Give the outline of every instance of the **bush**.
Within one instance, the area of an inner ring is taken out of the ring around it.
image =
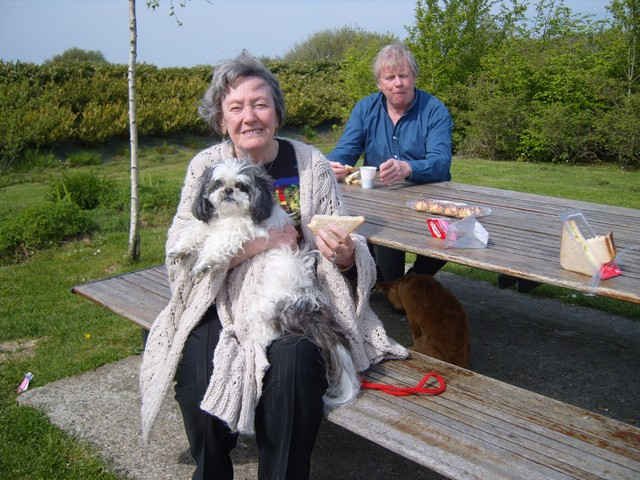
[[[91,172],[73,172],[71,173],[65,173],[51,184],[48,198],[53,201],[57,201],[67,199],[77,205],[84,210],[90,210],[94,209],[107,197],[111,202],[111,197],[110,193],[115,189],[115,183],[105,178],[99,177],[95,174]]]
[[[393,34],[384,34],[366,31],[361,29],[347,26],[339,28],[320,31],[309,36],[304,42],[297,44],[289,51],[285,55],[283,59],[287,62],[339,62],[343,60],[345,53],[350,49],[360,50],[367,49],[372,46],[376,50],[387,44],[394,42],[398,40]]]
[[[7,260],[11,258],[16,260],[30,255],[32,250],[48,246],[94,231],[97,227],[87,212],[83,211],[78,205],[68,200],[45,202],[39,205],[27,208],[14,215],[1,220],[3,227],[0,231],[0,258]]]
[[[97,152],[93,151],[82,151],[71,154],[67,158],[67,162],[70,166],[75,167],[79,166],[102,165],[102,159],[101,155]]]
[[[520,158],[529,161],[541,162],[586,163],[596,162],[598,158],[596,153],[598,150],[597,143],[591,132],[592,130],[593,115],[586,110],[576,111],[566,104],[558,103],[551,103],[542,105],[536,105],[529,114],[528,125],[523,131],[518,149]]]
[[[28,171],[34,169],[52,168],[59,167],[61,164],[60,160],[51,152],[43,152],[37,149],[30,149],[25,151],[22,156],[22,160],[15,170],[18,171]]]
[[[595,120],[595,129],[602,139],[603,144],[609,148],[609,153],[614,161],[623,166],[634,168],[640,168],[640,133],[637,126],[640,125],[640,93],[636,93],[625,98],[621,105],[617,105],[605,114]]]
[[[34,149],[69,143],[92,145],[128,135],[128,109],[127,66],[82,62],[39,65],[16,62],[12,63],[0,61],[0,168],[13,167],[21,161],[22,153],[29,148]],[[159,69],[150,65],[140,65],[138,69],[138,130],[140,135],[165,135],[187,131],[198,133],[205,133],[208,127],[198,118],[197,109],[198,100],[205,91],[211,70],[204,67]]]
[[[85,50],[75,47],[63,51],[63,53],[56,55],[44,63],[79,63],[84,62],[103,63],[108,63],[101,51],[93,50]]]
[[[140,201],[140,210],[143,212],[157,212],[163,210],[174,212],[176,209],[179,201],[181,185],[177,185],[162,178],[156,178],[152,177],[143,179],[140,183],[139,187]]]

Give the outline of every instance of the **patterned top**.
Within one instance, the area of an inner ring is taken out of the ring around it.
[[[274,193],[275,199],[289,215],[293,221],[296,227],[300,227],[300,184],[297,161],[293,147],[289,142],[283,139],[278,139],[279,147],[278,154],[275,160],[265,166],[266,171],[274,179]]]

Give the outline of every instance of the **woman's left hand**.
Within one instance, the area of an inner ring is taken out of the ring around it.
[[[334,226],[330,226],[320,230],[315,238],[316,245],[322,254],[339,268],[343,270],[353,265],[355,258],[355,246],[351,237],[343,232],[340,228]]]

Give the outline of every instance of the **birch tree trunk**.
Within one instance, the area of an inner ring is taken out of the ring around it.
[[[130,128],[130,191],[130,227],[128,249],[128,256],[130,260],[138,260],[140,253],[139,212],[138,179],[139,175],[137,154],[138,142],[136,112],[136,74],[137,38],[137,30],[135,0],[129,0],[129,20],[130,42],[128,73],[129,126]]]

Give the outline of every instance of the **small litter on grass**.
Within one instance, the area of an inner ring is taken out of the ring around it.
[[[20,394],[26,391],[29,387],[30,382],[33,378],[33,374],[31,372],[27,372],[19,385],[16,390],[16,393]]]

